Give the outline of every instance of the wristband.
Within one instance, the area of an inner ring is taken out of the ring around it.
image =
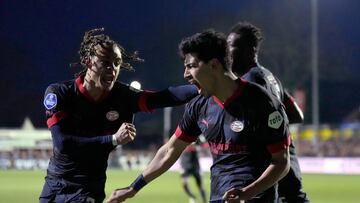
[[[136,180],[129,186],[131,187],[137,192],[143,187],[147,184],[147,183],[144,178],[142,174],[140,175],[136,178]]]
[[[112,144],[115,146],[119,145],[118,144],[117,140],[115,135],[112,135]]]

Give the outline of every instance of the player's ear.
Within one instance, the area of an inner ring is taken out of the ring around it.
[[[219,60],[215,58],[214,58],[210,60],[210,64],[213,69],[221,68],[221,64]]]

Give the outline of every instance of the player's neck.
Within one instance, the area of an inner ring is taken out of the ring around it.
[[[214,93],[214,95],[224,103],[226,100],[232,96],[238,87],[238,82],[236,82],[237,78],[232,72],[226,72],[219,78],[218,78],[216,87],[217,87]]]
[[[96,101],[100,100],[104,94],[104,90],[100,87],[96,85],[95,81],[92,79],[91,75],[87,73],[84,78],[84,80],[83,85],[86,90],[92,98]]]

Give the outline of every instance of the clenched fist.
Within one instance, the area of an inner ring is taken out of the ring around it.
[[[119,129],[113,136],[114,137],[115,137],[117,144],[122,145],[123,145],[129,142],[134,140],[136,135],[136,130],[135,126],[131,123],[123,123]]]

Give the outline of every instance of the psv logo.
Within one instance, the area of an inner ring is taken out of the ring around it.
[[[112,110],[112,111],[107,112],[106,117],[109,121],[114,121],[118,119],[119,117],[119,113],[116,111]]]
[[[240,132],[242,131],[244,127],[244,123],[240,121],[237,120],[237,121],[232,122],[230,126],[231,130],[235,132]]]

